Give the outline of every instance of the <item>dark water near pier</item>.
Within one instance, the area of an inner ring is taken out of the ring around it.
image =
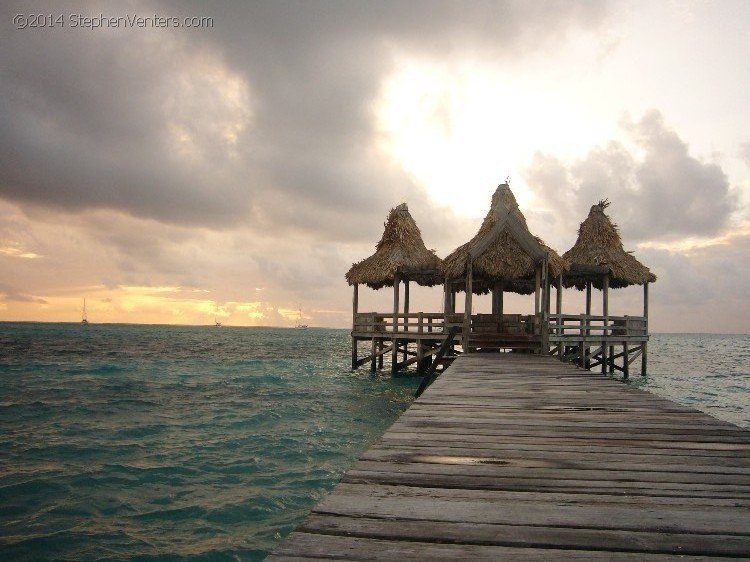
[[[0,323],[0,560],[260,560],[330,490],[353,460],[382,434],[410,402],[419,380],[349,371],[350,342],[347,330],[151,326]],[[683,335],[653,335],[649,351],[649,377],[633,376],[629,383],[750,428],[750,336]]]

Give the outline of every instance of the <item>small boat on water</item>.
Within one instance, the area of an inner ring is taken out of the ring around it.
[[[215,319],[214,326],[216,327],[220,327],[222,326],[221,322],[217,321],[215,317]]]
[[[81,325],[88,325],[89,323],[87,316],[86,304],[86,300],[84,297],[83,303],[82,314]]]
[[[309,326],[307,324],[303,324],[301,323],[302,317],[301,307],[298,312],[298,315],[295,327],[297,329],[308,329]]]

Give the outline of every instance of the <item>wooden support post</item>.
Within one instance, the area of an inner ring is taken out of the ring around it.
[[[608,317],[609,311],[608,303],[609,283],[609,273],[605,273],[602,282],[603,299],[602,308],[604,318],[603,323],[604,327],[602,332],[603,336],[603,360],[606,365],[608,358],[609,360],[609,373],[613,374],[615,370],[614,361],[614,345],[610,345],[612,334],[610,334],[609,321]],[[605,345],[610,342],[609,346]]]
[[[404,283],[404,331],[408,332],[409,330],[408,323],[409,325],[409,320],[408,316],[409,310],[409,292],[410,284],[409,280],[405,280]],[[406,362],[408,358],[407,355],[408,344],[408,340],[404,340],[404,344],[403,361]]]
[[[590,281],[586,281],[586,310],[585,314],[587,318],[587,322],[590,323],[591,311],[592,285]],[[590,329],[587,328],[586,335],[590,335]]]
[[[644,281],[643,311],[643,315],[645,319],[645,335],[646,341],[649,337],[648,318],[648,291],[649,281]],[[647,341],[642,342],[641,366],[641,375],[646,377],[647,369]]]
[[[472,260],[470,254],[467,257],[467,267],[465,293],[465,300],[464,321],[462,339],[462,346],[465,353],[470,353],[469,342],[471,331],[471,318],[472,308],[473,286],[473,281]]]
[[[491,293],[492,297],[491,310],[491,314],[495,316],[498,314],[498,284],[497,282],[493,284]]]
[[[629,379],[629,364],[628,349],[628,345],[627,341],[623,341],[623,375],[624,379]]]
[[[378,368],[382,370],[384,366],[384,355],[383,350],[385,346],[384,345],[384,339],[379,337],[378,342],[378,354],[379,352],[378,361]]]
[[[611,353],[612,349],[607,345],[609,337],[608,330],[608,284],[609,276],[607,272],[603,277],[602,284],[602,316],[604,317],[602,335],[602,374],[610,373],[614,373],[614,366],[609,364],[613,353]]]
[[[409,280],[404,280],[404,313],[407,314],[409,313],[410,295],[410,284]]]
[[[558,316],[558,325],[557,334],[561,339],[564,334],[562,316],[562,284],[563,276],[561,272],[557,279],[556,286],[556,313]],[[562,340],[558,342],[558,355],[561,362],[564,358],[564,344]]]
[[[376,372],[376,368],[377,362],[376,358],[377,352],[377,340],[373,336],[371,344],[371,364],[370,369],[372,373]]]
[[[354,332],[356,328],[356,320],[358,312],[358,283],[353,285],[352,324],[352,331]],[[357,364],[357,339],[352,334],[352,369],[355,369]]]
[[[451,314],[451,303],[452,293],[451,284],[447,277],[444,281],[444,295],[443,312],[444,316],[443,321],[443,331],[447,333],[447,327],[449,314]]]
[[[399,274],[396,274],[394,280],[394,291],[393,312],[392,331],[393,329],[392,362],[392,367],[391,369],[392,373],[397,372],[398,354],[398,341],[397,337],[398,327],[399,299],[400,287],[399,289],[400,279]]]
[[[500,317],[500,321],[502,322],[504,313],[504,282],[500,282],[498,297],[498,313]]]
[[[538,316],[540,309],[540,301],[541,279],[541,270],[537,266],[535,274],[535,316]]]
[[[449,330],[448,325],[448,321],[449,315],[455,314],[455,292],[454,287],[450,280],[446,278],[445,281],[445,292],[444,315],[444,323],[443,332],[447,334]],[[452,338],[451,340],[449,352],[452,356],[455,352]]]
[[[541,348],[540,353],[544,355],[549,354],[549,331],[550,293],[550,289],[548,265],[548,259],[546,255],[540,268],[541,294],[541,315],[539,319],[540,337]]]
[[[398,273],[394,279],[394,284],[393,317],[392,327],[394,334],[398,332],[398,317],[400,305],[399,301],[400,295],[400,279]]]
[[[587,360],[587,352],[585,346],[585,339],[587,331],[587,323],[589,316],[586,314],[581,314],[580,319],[580,331],[579,354],[579,365],[583,368],[587,368],[586,364]]]

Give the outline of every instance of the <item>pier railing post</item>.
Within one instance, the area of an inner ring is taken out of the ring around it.
[[[472,303],[473,291],[472,278],[473,274],[472,269],[472,259],[470,253],[467,257],[467,264],[465,303],[464,319],[462,339],[462,346],[465,353],[470,353],[470,347],[469,343],[471,332],[471,325]]]
[[[376,368],[377,360],[376,362],[377,350],[377,341],[375,337],[373,337],[371,343],[371,364],[370,369],[372,373],[376,372]]]
[[[587,352],[585,348],[585,340],[587,332],[587,320],[588,316],[585,314],[580,314],[580,330],[579,353],[579,363],[582,368],[586,368],[586,364]]]
[[[644,304],[643,312],[644,320],[644,340],[642,343],[641,366],[641,375],[646,377],[647,367],[647,342],[649,337],[648,322],[648,289],[649,281],[644,281],[644,299],[643,297]]]
[[[358,311],[358,284],[354,283],[353,286],[353,301],[352,309],[353,307],[352,324],[352,369],[356,369],[358,357],[357,356],[357,339],[354,334],[357,328],[356,324]]]
[[[564,322],[562,318],[562,284],[563,276],[561,272],[557,279],[556,286],[556,312],[558,316],[557,323],[558,323],[557,334],[559,339],[558,346],[558,355],[561,362],[564,358],[564,327],[563,329]]]

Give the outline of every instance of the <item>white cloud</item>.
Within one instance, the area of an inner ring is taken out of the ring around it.
[[[627,239],[635,241],[675,241],[688,236],[710,237],[721,233],[729,224],[729,219],[738,208],[737,192],[730,187],[728,178],[720,166],[700,160],[690,154],[688,144],[666,125],[660,112],[653,110],[637,121],[623,120],[623,129],[631,148],[619,141],[613,141],[593,149],[583,158],[568,164],[552,155],[537,153],[525,173],[525,179],[540,202],[549,202],[549,208],[564,210],[567,216],[583,220],[587,209],[599,200],[607,198],[613,203],[612,212]]]

